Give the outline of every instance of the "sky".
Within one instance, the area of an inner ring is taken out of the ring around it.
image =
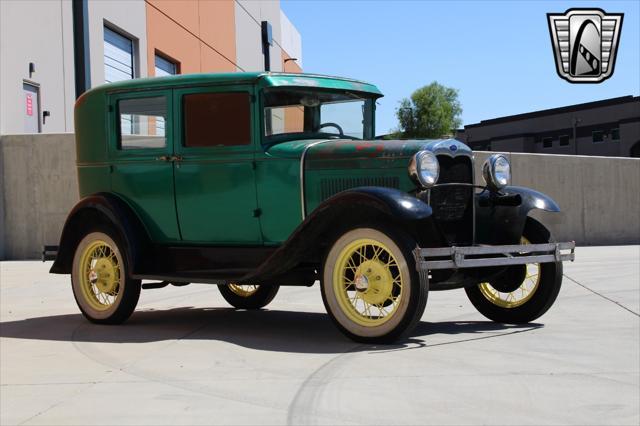
[[[397,1],[281,0],[282,9],[302,35],[302,64],[304,72],[327,74],[355,78],[376,84],[385,95],[379,102],[377,113],[377,134],[385,134],[397,126],[395,111],[401,98],[410,96],[413,91],[433,81],[458,89],[463,111],[462,124],[472,124],[486,119],[621,96],[640,95],[640,1],[558,2],[532,1]],[[610,13],[624,13],[620,44],[613,76],[600,84],[571,84],[560,78],[556,72],[546,13],[563,13],[571,7],[588,7],[601,8]]]

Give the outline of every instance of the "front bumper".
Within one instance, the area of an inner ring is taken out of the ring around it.
[[[425,272],[429,270],[470,268],[500,266],[518,265],[534,263],[543,263],[567,261],[573,261],[575,257],[575,242],[516,245],[470,246],[457,247],[415,248],[414,253],[416,260],[416,266],[419,272]]]

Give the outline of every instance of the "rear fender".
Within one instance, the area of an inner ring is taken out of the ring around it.
[[[132,266],[128,269],[131,274],[143,269],[143,254],[150,245],[150,241],[144,227],[139,219],[127,203],[115,195],[106,193],[99,193],[84,198],[75,205],[68,216],[63,229],[56,258],[50,270],[51,273],[62,274],[67,274],[71,273],[73,259],[76,248],[81,239],[88,233],[100,226],[107,226],[113,229],[124,245],[127,264]]]

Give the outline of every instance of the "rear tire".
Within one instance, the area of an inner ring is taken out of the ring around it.
[[[100,324],[120,324],[127,320],[134,311],[139,299],[141,288],[141,281],[129,278],[129,266],[126,259],[125,250],[118,237],[113,231],[105,227],[89,233],[83,237],[76,249],[73,260],[71,278],[74,297],[82,313],[89,321]]]
[[[482,315],[496,322],[514,324],[528,323],[542,316],[552,306],[558,295],[561,287],[563,271],[562,262],[547,263],[526,265],[528,269],[527,276],[518,288],[511,293],[499,292],[488,283],[481,283],[475,286],[465,288],[466,294],[473,305]],[[549,232],[540,222],[528,217],[523,234],[523,242],[538,243],[554,242]],[[532,268],[537,268],[537,275],[535,281],[530,277]]]
[[[251,310],[263,308],[273,300],[279,289],[279,285],[244,285],[230,284],[228,285],[218,285],[218,289],[223,297],[229,304],[238,309],[246,309]]]
[[[428,294],[428,282],[420,282],[412,250],[416,247],[416,242],[404,233],[392,228],[380,225],[355,228],[344,233],[333,243],[326,256],[323,266],[323,278],[321,286],[323,301],[329,315],[340,330],[354,341],[365,343],[391,343],[411,332],[424,313]]]

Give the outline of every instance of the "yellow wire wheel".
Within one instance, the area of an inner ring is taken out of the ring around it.
[[[410,300],[412,296],[411,275],[406,257],[394,239],[377,229],[369,228],[357,228],[343,234],[333,245],[328,254],[324,264],[322,288],[326,307],[338,324],[354,337],[371,338],[388,335],[398,328],[401,323],[405,322]]]
[[[529,301],[535,295],[540,283],[540,264],[527,264],[525,278],[518,288],[510,292],[501,292],[494,288],[490,283],[486,282],[479,284],[479,290],[484,297],[493,304],[499,307],[509,309],[515,308],[523,305]],[[522,236],[520,244],[530,244],[529,240]]]
[[[139,295],[139,288],[135,288],[136,283],[139,287],[139,281],[127,279],[123,256],[116,242],[108,235],[102,232],[93,232],[86,235],[78,244],[73,261],[72,270],[72,286],[76,300],[83,314],[91,320],[96,322],[117,323],[124,321],[134,311]],[[128,294],[124,295],[127,284],[132,286]],[[125,304],[123,299],[127,299]]]
[[[496,322],[510,324],[523,324],[531,322],[539,318],[547,312],[558,297],[562,282],[562,262],[529,263],[523,267],[502,270],[502,275],[498,275],[476,285],[465,287],[465,293],[474,307],[485,317]],[[527,218],[520,244],[540,244],[554,242],[551,233],[541,223],[532,218]]]
[[[229,304],[238,309],[260,309],[266,306],[273,300],[279,289],[279,286],[271,283],[262,285],[260,284],[243,284],[231,283],[227,285],[219,285],[218,288],[222,296]]]
[[[255,294],[258,290],[259,286],[257,285],[248,285],[232,284],[228,285],[229,290],[235,294],[240,297],[250,297]]]

